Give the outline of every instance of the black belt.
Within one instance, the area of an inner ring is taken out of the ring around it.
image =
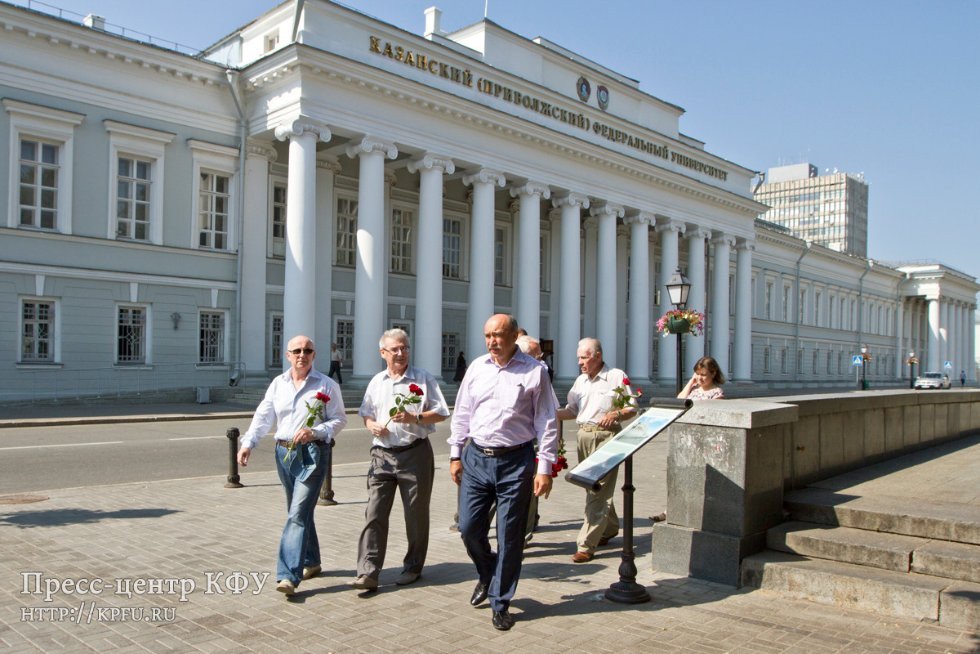
[[[471,443],[476,452],[480,453],[488,457],[496,457],[516,451],[525,448],[531,447],[535,440],[530,440],[517,445],[504,447],[494,447],[482,446],[475,442]]]
[[[291,440],[276,440],[276,445],[279,446],[285,447],[288,449],[292,449],[298,445],[303,445],[301,444],[296,444]],[[327,442],[323,440],[319,439],[315,439],[309,442],[316,444],[320,446],[326,446]]]
[[[379,448],[392,453],[400,453],[414,448],[422,444],[427,439],[424,437],[413,441],[409,444],[404,446],[400,446],[386,447],[375,445],[374,448]]]

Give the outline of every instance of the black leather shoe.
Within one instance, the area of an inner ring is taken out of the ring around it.
[[[488,585],[478,582],[470,598],[470,604],[475,607],[482,603],[488,597]]]
[[[502,611],[493,611],[492,622],[495,629],[503,631],[510,630],[514,624],[514,619],[506,609]]]

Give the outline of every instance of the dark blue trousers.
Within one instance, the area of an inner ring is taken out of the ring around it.
[[[468,554],[476,566],[480,582],[488,585],[488,595],[493,611],[507,610],[517,588],[521,568],[528,508],[533,486],[535,453],[530,441],[527,446],[499,456],[487,456],[471,443],[462,452],[463,473],[460,496],[459,517],[459,529]],[[489,540],[490,510],[496,501],[497,553],[492,552]]]

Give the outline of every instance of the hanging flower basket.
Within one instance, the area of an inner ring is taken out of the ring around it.
[[[676,309],[666,312],[657,322],[657,330],[665,336],[669,334],[675,334],[692,333],[696,335],[702,334],[704,325],[705,318],[704,314],[692,309]]]

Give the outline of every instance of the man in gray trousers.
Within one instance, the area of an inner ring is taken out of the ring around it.
[[[448,406],[434,376],[425,370],[409,365],[409,337],[402,329],[390,329],[383,334],[379,344],[381,356],[386,363],[386,369],[375,376],[368,385],[359,413],[373,437],[370,468],[367,476],[368,502],[365,514],[366,522],[358,541],[357,577],[351,584],[355,589],[376,591],[386,552],[390,514],[396,490],[400,492],[404,508],[408,546],[401,573],[395,583],[401,586],[413,583],[420,577],[427,553],[429,534],[429,510],[434,472],[433,450],[427,436],[435,430],[434,425],[449,417]]]

